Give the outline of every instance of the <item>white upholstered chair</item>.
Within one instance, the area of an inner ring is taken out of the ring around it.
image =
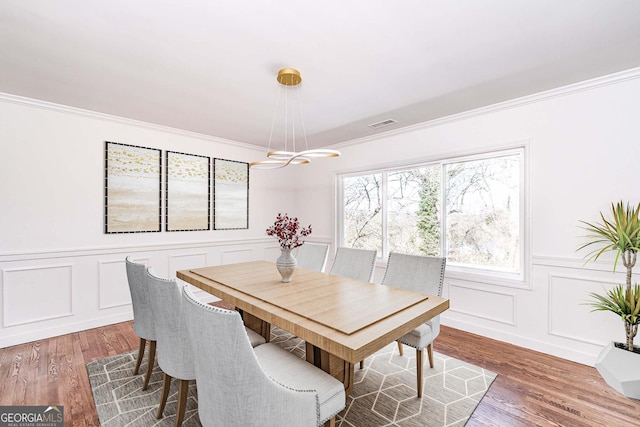
[[[368,250],[343,247],[338,247],[330,273],[331,274],[338,275],[365,281],[371,281],[373,277],[375,263],[377,254],[377,250]]]
[[[252,349],[239,313],[203,304],[194,297],[189,288],[185,286],[183,293],[187,329],[193,350],[198,391],[200,421],[205,427],[216,426],[318,426],[334,419],[335,415],[346,406],[343,383],[318,368],[272,343],[265,344]]]
[[[155,360],[156,346],[156,339],[155,322],[145,279],[145,272],[147,267],[143,264],[134,262],[130,257],[126,257],[126,271],[132,302],[134,317],[134,330],[140,339],[137,360],[133,375],[137,375],[145,352],[147,339],[149,342],[149,349],[147,369],[142,389],[147,390],[149,381]]]
[[[191,341],[187,334],[183,311],[183,300],[181,294],[182,288],[187,285],[179,285],[175,279],[170,280],[158,277],[148,268],[145,277],[147,281],[156,324],[158,359],[158,365],[164,374],[163,381],[163,388],[157,418],[162,418],[170,387],[172,377],[180,380],[178,396],[178,404],[175,423],[176,427],[181,426],[184,416],[188,391],[189,381],[196,379]],[[263,337],[252,331],[247,331],[245,335],[249,334],[248,342],[252,345],[258,345],[265,342]],[[217,361],[209,359],[209,363],[217,366]]]
[[[338,275],[360,280],[371,282],[373,278],[377,254],[377,250],[370,250],[342,247],[338,247],[330,273],[331,274]],[[360,361],[360,369],[364,368],[364,361]]]
[[[447,258],[400,254],[392,252],[389,256],[386,272],[381,284],[428,294],[441,296]],[[422,370],[423,362],[422,351],[426,346],[430,367],[434,368],[432,343],[440,331],[440,319],[439,315],[419,326],[397,340],[400,354],[403,355],[402,344],[416,348],[417,387],[417,396],[422,397]]]
[[[295,257],[297,261],[297,267],[323,272],[325,269],[329,247],[327,244],[309,243],[307,242],[298,248]]]
[[[146,274],[150,297],[155,317],[157,338],[158,364],[163,373],[163,388],[157,418],[162,418],[168,395],[172,377],[180,381],[179,388],[178,405],[176,414],[175,427],[182,426],[187,399],[189,381],[195,379],[195,373],[193,363],[193,355],[183,319],[181,291],[180,287],[175,280],[168,280],[155,276],[149,267]]]

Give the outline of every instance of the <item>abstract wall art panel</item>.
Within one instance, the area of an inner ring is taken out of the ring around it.
[[[120,233],[157,232],[161,231],[161,150],[111,142],[105,142],[105,233]]]
[[[216,158],[214,161],[214,230],[243,229],[248,229],[249,189],[249,163],[226,160]]]
[[[166,151],[166,231],[187,231],[210,230],[211,161],[209,157]]]

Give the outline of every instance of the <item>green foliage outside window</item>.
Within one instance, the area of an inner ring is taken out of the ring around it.
[[[508,152],[485,158],[444,162],[398,170],[370,173],[342,178],[343,200],[343,245],[377,250],[381,256],[386,256],[390,251],[435,256],[445,253],[449,264],[496,270],[520,274],[521,232],[521,152]]]

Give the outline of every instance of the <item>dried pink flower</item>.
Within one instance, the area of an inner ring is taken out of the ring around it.
[[[298,217],[289,217],[286,213],[283,215],[279,212],[273,225],[266,229],[266,234],[269,236],[275,236],[279,241],[281,249],[292,249],[300,246],[305,242],[299,238],[301,237],[305,237],[311,234],[312,230],[311,224],[306,228],[300,228]]]

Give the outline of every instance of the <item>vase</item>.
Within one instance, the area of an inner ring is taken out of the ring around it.
[[[600,353],[595,363],[596,368],[607,384],[625,396],[635,399],[640,399],[640,360],[640,354],[617,347],[614,342],[610,342]]]
[[[276,263],[277,269],[280,274],[282,278],[282,282],[287,283],[291,282],[292,276],[294,272],[297,265],[297,261],[291,252],[293,249],[281,249],[281,255],[277,258]]]

